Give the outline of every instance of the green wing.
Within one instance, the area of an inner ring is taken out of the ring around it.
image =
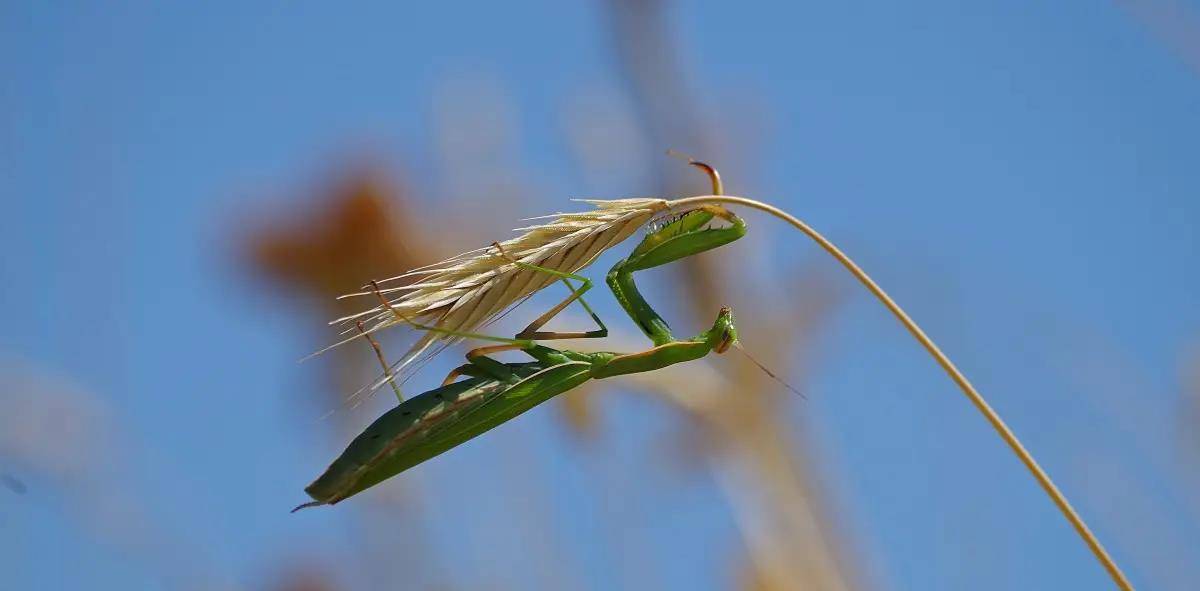
[[[560,393],[567,391],[590,379],[590,364],[585,362],[570,362],[542,369],[522,367],[524,378],[512,384],[487,378],[472,378],[434,389],[409,399],[387,412],[364,430],[329,467],[320,477],[305,489],[314,502],[300,507],[337,503],[489,430]]]

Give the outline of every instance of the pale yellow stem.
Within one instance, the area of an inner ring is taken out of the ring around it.
[[[825,237],[799,219],[773,206],[747,198],[733,196],[712,195],[685,198],[668,202],[671,208],[692,206],[707,203],[732,203],[760,210],[786,221],[807,235],[851,272],[881,303],[886,306],[913,336],[934,358],[1008,445],[1030,472],[1084,541],[1118,587],[1125,591],[1132,591],[1133,587],[1124,574],[1066,498],[1002,419],[950,360],[893,299],[852,260]]]

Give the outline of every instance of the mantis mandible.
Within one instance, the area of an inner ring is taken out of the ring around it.
[[[335,504],[492,429],[543,402],[592,380],[655,370],[726,351],[738,338],[732,312],[727,306],[719,311],[712,327],[687,340],[674,337],[667,324],[638,291],[633,274],[725,245],[746,235],[745,221],[720,205],[704,204],[680,213],[648,233],[628,257],[613,265],[605,280],[621,307],[653,344],[652,348],[637,353],[585,352],[555,349],[537,343],[545,340],[607,337],[608,329],[582,298],[593,284],[584,276],[514,261],[520,267],[555,276],[565,282],[571,294],[512,338],[457,332],[409,321],[380,297],[381,302],[406,324],[418,329],[502,343],[473,349],[466,353],[467,363],[452,370],[441,386],[401,402],[365,429],[306,491],[313,501],[296,508]],[[585,332],[551,332],[538,330],[577,299],[600,328]],[[488,356],[501,351],[522,351],[534,361],[507,364]],[[720,194],[721,182],[716,170],[700,161],[691,163],[709,173],[715,194]],[[720,228],[709,224],[718,219],[726,223]],[[569,280],[581,282],[577,288]],[[497,243],[500,256],[506,256]]]

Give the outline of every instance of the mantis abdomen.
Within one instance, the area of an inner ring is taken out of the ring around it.
[[[591,378],[591,364],[584,362],[570,362],[543,368],[537,364],[509,364],[510,369],[521,379],[512,383],[486,378],[472,378],[433,389],[403,402],[380,417],[355,439],[321,476],[304,490],[316,501],[308,505],[334,504],[475,437],[557,395],[576,387]]]

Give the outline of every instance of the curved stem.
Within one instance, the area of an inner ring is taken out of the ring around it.
[[[712,195],[679,199],[669,202],[669,207],[696,205],[704,203],[732,203],[760,210],[786,221],[807,235],[845,267],[851,273],[893,314],[937,362],[1009,446],[1070,523],[1119,588],[1125,591],[1131,591],[1133,587],[1124,574],[1070,503],[998,414],[950,360],[894,300],[852,260],[825,237],[799,219],[773,206],[750,199],[733,196]]]

